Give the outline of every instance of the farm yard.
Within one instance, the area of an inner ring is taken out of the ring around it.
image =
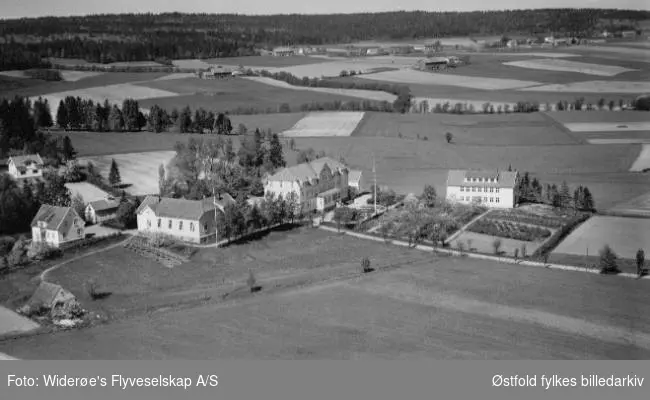
[[[365,114],[364,112],[319,112],[317,113],[310,113],[305,117],[297,122],[292,128],[281,133],[283,137],[321,137],[350,136],[354,131],[363,119]]]
[[[579,263],[597,264],[598,253],[605,245],[609,245],[618,256],[629,261],[619,263],[619,267],[625,272],[636,273],[636,266],[633,261],[638,248],[650,248],[650,219],[644,218],[615,217],[610,216],[593,216],[570,234],[553,252],[550,260],[560,261],[566,259]]]
[[[645,359],[650,355],[650,318],[628,304],[646,304],[650,298],[646,287],[628,279],[607,280],[595,275],[500,264],[496,262],[440,257],[353,238],[325,234],[316,230],[290,233],[271,233],[267,243],[255,242],[225,249],[218,268],[195,261],[170,270],[120,251],[111,251],[87,261],[87,265],[73,264],[56,271],[56,278],[84,299],[79,284],[89,277],[100,277],[113,295],[92,305],[109,311],[114,318],[100,326],[0,342],[0,351],[22,359],[165,359],[176,358],[299,359],[382,359],[391,358],[420,359],[602,359],[606,358]],[[226,291],[243,284],[248,266],[259,272],[262,294],[224,303],[217,298],[222,277],[227,276]],[[356,279],[322,282],[324,276],[351,276],[358,267],[358,257],[369,254],[373,267],[390,269]],[[178,304],[191,295],[204,298],[202,302]],[[196,327],[188,337],[186,326]],[[123,317],[126,308],[135,312]],[[294,274],[282,276],[281,269]],[[313,258],[315,251],[324,257]]]
[[[167,166],[168,162],[176,155],[175,151],[160,151],[158,152],[134,153],[115,154],[108,156],[95,156],[82,158],[79,160],[80,164],[85,164],[91,161],[101,175],[107,178],[113,158],[119,166],[122,183],[129,186],[125,190],[132,195],[145,195],[159,193],[158,176],[157,171],[161,164]]]

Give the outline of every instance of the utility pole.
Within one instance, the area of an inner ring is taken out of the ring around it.
[[[217,205],[215,188],[213,185],[213,195],[214,213],[214,217],[215,237],[215,246],[218,240],[217,235]]]
[[[373,165],[374,185],[374,214],[377,215],[377,183],[376,174],[375,157],[373,152]]]

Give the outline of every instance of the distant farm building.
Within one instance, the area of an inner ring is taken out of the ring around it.
[[[389,53],[392,54],[408,54],[413,52],[414,50],[413,46],[403,45],[405,46],[391,46],[389,49]]]
[[[85,209],[85,217],[86,221],[95,224],[103,222],[112,219],[116,217],[120,202],[112,198],[105,199],[89,202]]]
[[[272,54],[277,57],[290,56],[294,56],[296,53],[295,49],[291,47],[276,47],[278,48],[274,48]]]
[[[371,56],[375,56],[379,54],[380,50],[380,49],[376,47],[374,48],[367,48],[366,51],[366,55]]]
[[[214,67],[210,67],[208,71],[200,71],[198,74],[199,78],[204,79],[224,79],[229,78],[233,76],[233,70],[229,68],[226,68],[222,66],[216,66]]]
[[[44,281],[42,281],[28,302],[29,306],[34,308],[39,307],[44,307],[48,309],[53,310],[58,307],[64,306],[68,303],[75,301],[75,296],[70,292],[59,285]]]
[[[622,31],[621,33],[621,37],[624,38],[636,38],[637,34],[637,32],[633,30],[628,30],[626,31]]]
[[[455,67],[459,62],[459,58],[451,56],[453,57],[435,57],[419,60],[417,64],[417,68],[424,71],[430,70],[434,70],[445,69],[449,67]]]
[[[487,171],[465,170],[450,170],[448,174],[446,189],[446,197],[448,201],[469,204],[480,204],[492,208],[513,208],[515,203],[515,188],[517,183],[518,175],[517,171]]]

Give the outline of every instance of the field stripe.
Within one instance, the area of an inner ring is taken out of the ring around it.
[[[629,170],[633,172],[638,172],[642,171],[646,169],[650,169],[650,144],[643,144],[641,151],[639,155]]]
[[[530,69],[541,70],[569,72],[608,77],[612,77],[622,73],[636,71],[635,69],[630,69],[616,66],[593,64],[580,62],[570,61],[562,59],[546,58],[548,59],[539,59],[515,61],[503,63],[504,65]]]
[[[582,123],[564,123],[563,125],[572,132],[642,132],[650,130],[650,121],[646,122],[600,122],[588,123],[590,122]]]
[[[519,88],[515,90],[522,91],[534,91],[545,92],[568,93],[610,93],[633,94],[642,94],[650,91],[650,82],[620,81],[604,81],[600,80],[596,81],[577,82],[565,84],[552,84],[539,86]]]
[[[593,323],[588,321],[532,309],[527,309],[486,302],[459,296],[441,293],[437,293],[419,288],[413,283],[403,282],[383,281],[379,283],[364,282],[357,284],[346,283],[346,285],[377,295],[390,297],[401,301],[470,314],[485,316],[506,321],[522,322],[573,334],[625,345],[633,345],[650,350],[650,335],[612,326]]]
[[[396,100],[397,96],[392,94],[381,91],[377,91],[356,89],[347,89],[331,88],[311,87],[295,86],[283,81],[279,81],[271,78],[261,77],[242,77],[245,79],[272,86],[286,89],[302,91],[310,91],[320,93],[325,93],[329,94],[340,95],[374,101],[386,101],[391,103]]]

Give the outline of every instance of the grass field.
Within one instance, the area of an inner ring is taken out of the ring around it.
[[[39,325],[31,320],[20,315],[15,312],[0,305],[0,336],[10,334],[14,334],[33,330],[39,327]]]
[[[650,216],[650,192],[648,192],[624,202],[615,206],[610,210],[614,211],[619,212],[627,214],[636,215]]]
[[[353,135],[368,137],[396,137],[400,134],[407,139],[427,138],[430,142],[446,145],[445,132],[452,133],[454,143],[460,145],[512,146],[525,145],[566,145],[583,143],[580,139],[569,134],[555,124],[549,121],[545,115],[539,113],[527,114],[473,115],[429,114],[403,114],[367,113],[367,117],[362,121]]]
[[[454,249],[458,248],[458,244],[461,243],[466,251],[470,249],[470,243],[472,248],[476,249],[477,252],[488,254],[494,254],[494,250],[493,243],[496,237],[479,233],[464,231],[456,238],[450,242],[450,246]],[[543,242],[538,241],[534,242],[523,241],[507,238],[498,238],[501,242],[500,250],[504,255],[512,257],[516,248],[521,253],[522,244],[526,246],[526,250],[528,255],[532,254]]]
[[[223,303],[219,300],[143,313],[84,330],[29,337],[0,343],[0,351],[25,359],[445,359],[650,359],[650,317],[635,306],[650,301],[647,283],[581,273],[531,268],[458,258],[436,258],[429,254],[336,235],[324,236],[322,232],[301,231],[290,234],[272,234],[267,240],[217,251],[225,253],[218,267],[189,264],[170,270],[144,262],[138,265],[122,251],[87,260],[86,264],[71,265],[56,272],[57,279],[76,290],[75,285],[86,277],[100,274],[107,279],[106,288],[116,292],[100,303],[107,309],[133,308],[148,305],[155,310],[160,298],[176,299],[181,290],[212,295],[222,276],[232,274],[243,281],[248,267],[272,273],[275,268],[292,269],[300,281],[318,276],[322,278],[300,288],[290,287],[269,294],[270,277],[261,275],[262,292],[254,297]],[[358,270],[358,258],[369,254],[374,267],[396,265],[396,269],[378,272],[359,278],[322,283],[325,272]]]
[[[313,78],[330,77],[338,77],[342,71],[354,71],[360,73],[367,74],[382,68],[403,68],[414,63],[416,60],[404,58],[386,58],[374,57],[368,58],[320,61],[322,63],[314,64],[272,68],[271,72],[285,71],[300,78],[307,77]]]
[[[517,89],[531,86],[540,85],[540,83],[535,81],[524,81],[513,79],[478,77],[459,75],[463,72],[459,70],[458,75],[455,73],[437,73],[420,71],[408,69],[404,69],[396,71],[388,71],[364,76],[363,78],[371,80],[407,84],[421,84],[439,86],[437,85],[460,87],[476,89],[489,90]]]
[[[561,59],[539,59],[520,61],[513,61],[505,63],[506,65],[537,70],[572,72],[577,72],[583,74],[610,77],[626,72],[630,72],[634,70],[621,67],[586,63]]]
[[[643,171],[650,169],[650,144],[643,144],[642,149],[638,157],[630,168],[630,171],[636,172]]]
[[[272,56],[248,56],[244,57],[238,57],[216,58],[204,60],[209,64],[237,66],[241,65],[245,67],[249,66],[270,67],[280,67],[301,65],[318,64],[323,63],[322,59],[304,56],[276,57]]]
[[[66,183],[65,186],[69,189],[71,193],[71,197],[75,197],[77,195],[81,195],[85,203],[87,203],[98,200],[104,199],[110,194],[87,182],[78,182],[76,183]]]
[[[157,152],[133,153],[114,154],[105,156],[96,156],[86,157],[79,160],[82,165],[89,161],[93,163],[98,171],[107,179],[113,158],[119,167],[122,184],[129,185],[125,190],[132,195],[142,195],[155,194],[159,192],[158,175],[158,169],[161,164],[166,166],[171,159],[176,155],[175,151],[161,151]]]
[[[262,112],[269,108],[277,111],[278,106],[283,103],[287,103],[293,110],[298,111],[300,106],[305,103],[359,100],[358,98],[339,94],[322,93],[278,87],[247,79],[209,80],[203,80],[195,78],[182,79],[149,81],[141,84],[153,89],[167,91],[181,94],[163,98],[147,99],[139,102],[142,107],[149,108],[155,104],[168,109],[181,108],[187,105],[194,109],[201,107],[208,109],[222,111],[233,110],[239,107],[247,108],[254,107]]]
[[[597,93],[616,94],[620,93],[641,94],[647,93],[650,89],[650,83],[642,81],[587,81],[585,82],[579,82],[563,84],[552,84],[540,86],[528,87],[517,89],[521,91],[544,92],[560,92],[583,93]]]
[[[650,249],[650,219],[606,216],[596,216],[589,219],[573,232],[556,248],[554,252],[575,255],[585,255],[588,250],[591,255],[595,255],[606,243],[622,258],[634,259],[636,253],[639,248]]]
[[[386,101],[392,103],[396,100],[397,96],[386,92],[379,91],[352,89],[322,88],[312,87],[294,86],[282,81],[264,77],[246,77],[245,79],[277,87],[293,90],[311,91],[319,93],[323,93],[353,97],[367,100],[378,101]]]
[[[321,137],[350,136],[354,131],[363,119],[365,114],[364,112],[319,112],[317,113],[310,113],[305,117],[299,121],[290,129],[281,133],[285,137]]]
[[[615,60],[625,59],[633,61],[650,63],[650,49],[624,47],[620,46],[577,46],[570,49],[577,54],[589,53],[589,55],[604,58],[617,59]]]

